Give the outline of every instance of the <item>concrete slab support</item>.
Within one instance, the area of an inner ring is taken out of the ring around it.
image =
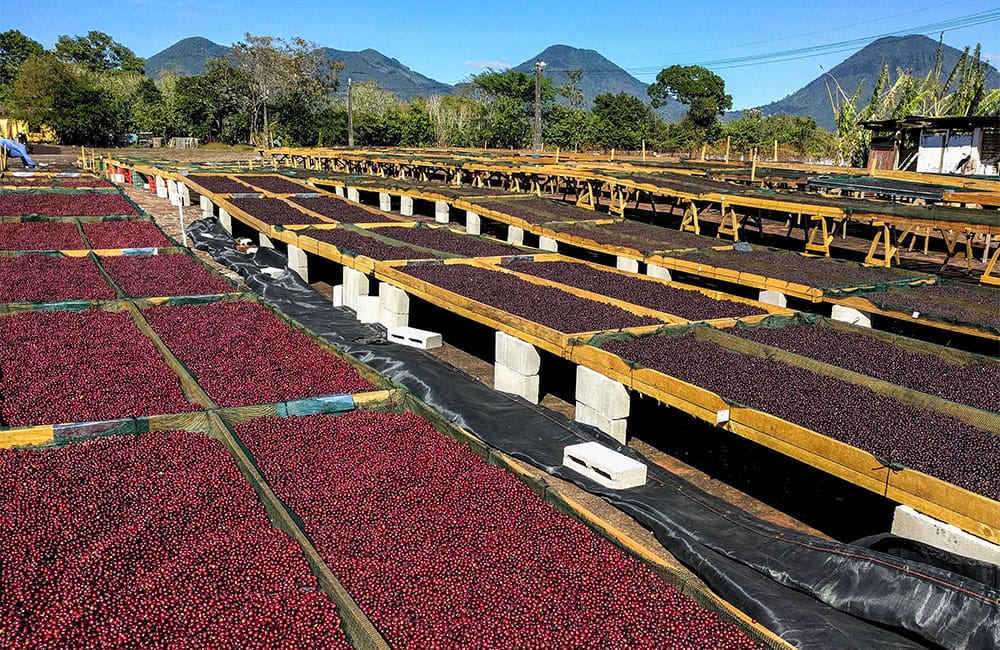
[[[353,202],[360,203],[360,195],[358,189],[352,187],[347,187],[347,199]]]
[[[779,292],[768,290],[760,290],[758,300],[763,303],[778,306],[783,308],[787,306],[787,297],[783,294]]]
[[[202,214],[202,218],[211,218],[214,214],[214,205],[209,197],[200,194],[199,201]]]
[[[403,290],[382,281],[379,286],[379,315],[378,322],[387,328],[407,326],[409,317],[410,303],[409,296]]]
[[[357,311],[359,307],[359,298],[363,296],[368,296],[370,292],[370,282],[368,276],[345,265],[343,272],[344,296],[344,306]]]
[[[232,224],[232,217],[225,210],[220,207],[219,210],[219,223],[228,234],[232,235],[233,231]]]
[[[524,231],[522,228],[514,226],[508,226],[507,239],[508,243],[516,245],[523,245],[524,239]]]
[[[497,331],[495,337],[495,346],[494,387],[497,391],[519,395],[529,402],[537,404],[539,400],[539,375],[541,359],[537,349],[531,344],[503,332]]]
[[[994,564],[1000,564],[1000,546],[964,531],[952,525],[935,519],[917,511],[908,506],[900,505],[895,510],[891,532],[895,535],[927,544],[958,555]]]
[[[450,220],[450,207],[447,202],[438,200],[439,201],[435,201],[435,221],[438,223],[447,224]]]
[[[273,243],[268,236],[263,233],[259,233],[259,246],[264,247],[274,248]]]
[[[647,276],[653,277],[670,281],[672,277],[669,269],[651,264],[647,264]]]
[[[554,252],[558,252],[558,242],[554,239],[544,236],[539,236],[539,248],[546,251]]]
[[[344,197],[345,195],[345,191],[343,186],[338,185],[334,187],[334,191],[337,196]]]
[[[621,256],[617,256],[616,265],[616,269],[637,273],[639,269],[639,261],[631,258]]]
[[[358,296],[357,318],[360,323],[375,323],[379,322],[379,296]]]
[[[181,204],[185,207],[191,206],[192,202],[189,189],[186,184],[182,182],[178,182],[177,185],[178,196]]]
[[[575,420],[598,427],[622,443],[626,440],[627,417],[630,410],[630,398],[624,385],[584,366],[578,366],[576,377],[576,407]]]
[[[831,314],[831,319],[858,325],[858,326],[871,328],[871,314],[849,307],[834,304],[832,307]]]
[[[392,199],[390,194],[386,192],[379,192],[379,210],[386,212],[392,212]]]
[[[168,198],[168,191],[165,177],[155,176],[155,185],[157,196],[160,198]]]
[[[289,269],[297,273],[305,282],[309,282],[308,271],[308,264],[307,255],[304,250],[296,246],[289,244],[287,256]]]
[[[479,215],[472,211],[466,211],[466,233],[474,235],[481,235],[481,220]]]
[[[400,214],[403,216],[413,216],[414,212],[414,202],[412,197],[406,196],[400,196]]]

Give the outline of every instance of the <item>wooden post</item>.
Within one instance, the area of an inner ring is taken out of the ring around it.
[[[560,151],[560,147],[557,146],[555,156],[555,163],[557,164],[559,163]]]
[[[81,165],[85,170],[87,167],[87,158],[84,146],[81,145]]]
[[[729,163],[730,159],[731,136],[727,136],[725,156],[725,163]]]
[[[707,145],[703,143],[701,150],[701,154],[700,158],[701,162],[706,160],[706,147]]]
[[[773,158],[773,162],[777,162],[778,160],[778,141],[776,138],[774,141]]]
[[[877,156],[870,154],[869,167],[869,176],[875,176]]]
[[[751,149],[751,174],[750,179],[751,183],[755,182],[756,169],[757,159],[757,153],[756,149]]]
[[[612,162],[614,161],[615,153],[615,149],[613,148],[612,147],[610,157],[610,161]]]
[[[646,159],[646,142],[644,138],[642,141],[642,159],[645,163]]]

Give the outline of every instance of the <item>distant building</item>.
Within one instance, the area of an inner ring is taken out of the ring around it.
[[[861,125],[872,131],[868,168],[951,174],[997,175],[1000,164],[1000,117],[977,116],[965,117],[933,117],[909,116],[902,119],[866,122]]]

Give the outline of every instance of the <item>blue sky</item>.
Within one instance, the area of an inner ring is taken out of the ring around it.
[[[104,31],[145,58],[186,37],[199,35],[226,46],[242,39],[246,32],[287,38],[297,36],[340,50],[376,49],[420,73],[450,84],[488,67],[499,68],[531,59],[547,46],[558,43],[597,50],[644,82],[653,82],[657,71],[672,64],[705,64],[723,77],[737,109],[784,98],[877,36],[921,32],[935,39],[943,28],[945,44],[960,48],[980,42],[986,59],[1000,63],[1000,4],[995,0],[826,0],[722,1],[718,0],[640,1],[579,0],[565,3],[515,0],[504,2],[403,1],[213,0],[0,0],[0,30],[17,29],[50,48],[59,35],[79,35],[91,30]]]

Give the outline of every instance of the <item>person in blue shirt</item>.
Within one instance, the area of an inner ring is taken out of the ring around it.
[[[28,153],[26,146],[14,140],[4,138],[0,138],[0,147],[4,148],[8,157],[20,158],[24,166],[28,168],[34,168],[38,164],[32,159]]]

